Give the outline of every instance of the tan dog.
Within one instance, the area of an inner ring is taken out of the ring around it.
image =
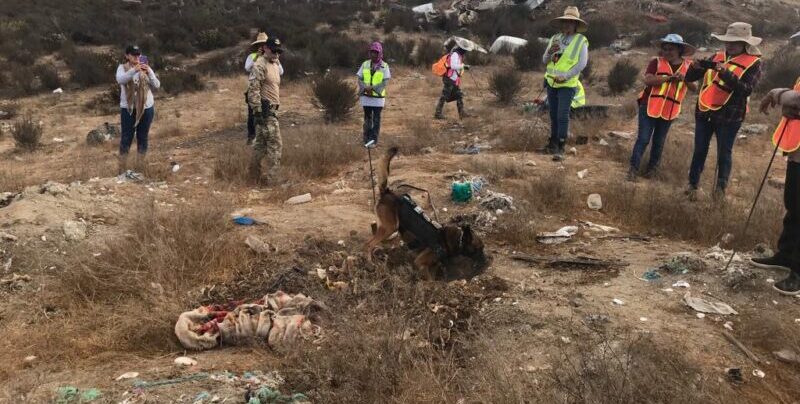
[[[372,238],[366,244],[368,258],[371,262],[374,250],[394,233],[399,232],[402,240],[416,255],[414,263],[426,279],[432,279],[436,274],[448,278],[456,273],[463,274],[475,274],[473,267],[466,271],[462,267],[452,272],[450,268],[444,268],[448,263],[456,261],[463,266],[465,256],[472,266],[481,270],[486,266],[486,258],[484,254],[484,244],[468,225],[459,227],[450,225],[442,226],[434,222],[429,223],[420,218],[425,216],[418,210],[416,215],[413,210],[415,206],[407,195],[400,195],[388,188],[388,179],[391,160],[398,154],[396,146],[388,149],[378,166],[378,182],[380,196],[375,207],[377,218],[377,227]],[[443,268],[439,274],[433,272],[436,268]],[[451,260],[457,257],[461,260]]]

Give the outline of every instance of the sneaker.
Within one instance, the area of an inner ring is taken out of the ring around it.
[[[756,267],[764,269],[786,270],[790,270],[790,266],[791,264],[789,260],[777,254],[771,257],[755,258],[750,258],[750,264]]]
[[[559,148],[554,151],[552,159],[553,161],[558,162],[563,161],[565,158],[564,150],[560,148]]]
[[[773,283],[773,288],[778,292],[784,295],[791,296],[796,296],[800,295],[800,274],[794,271],[792,271],[787,278],[774,284]]]

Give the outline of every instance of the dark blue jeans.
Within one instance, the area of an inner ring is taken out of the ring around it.
[[[566,141],[568,136],[569,122],[569,115],[571,107],[571,103],[576,93],[576,88],[554,88],[546,85],[551,124],[550,145],[563,145]]]
[[[784,192],[784,201],[786,212],[783,222],[783,229],[778,244],[778,248],[777,255],[784,257],[792,262],[791,269],[800,275],[800,163],[790,161],[787,165]]]
[[[364,111],[363,140],[365,144],[371,140],[374,140],[377,145],[380,129],[382,107],[363,107]]]
[[[136,119],[136,113],[135,109],[131,115],[125,108],[121,108],[121,124],[120,155],[124,155],[128,153],[132,144],[135,135],[137,142],[137,152],[140,154],[146,154],[148,146],[148,136],[150,127],[154,117],[154,107],[146,108],[138,125],[134,126]]]
[[[648,145],[652,141],[649,161],[647,170],[651,171],[657,168],[660,161],[666,138],[672,122],[658,118],[652,118],[647,115],[647,105],[640,105],[639,109],[638,130],[638,136],[632,152],[630,163],[632,169],[638,171],[642,157]]]
[[[689,176],[689,185],[697,189],[703,171],[712,136],[716,135],[717,155],[718,153],[717,168],[718,172],[717,179],[717,187],[724,190],[727,186],[732,168],[732,151],[736,138],[738,132],[741,126],[742,122],[724,123],[713,122],[709,119],[696,118],[694,149]]]

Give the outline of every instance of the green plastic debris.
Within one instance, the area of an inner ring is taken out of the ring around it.
[[[99,399],[102,395],[101,391],[95,388],[86,389],[82,391],[78,388],[73,386],[64,386],[57,389],[56,404],[88,403]]]
[[[251,394],[247,404],[297,404],[310,402],[304,394],[298,393],[291,395],[285,395],[276,390],[273,390],[268,387],[262,387]]]
[[[455,202],[460,203],[464,203],[470,201],[472,197],[472,186],[471,182],[453,182],[451,190],[451,199]]]

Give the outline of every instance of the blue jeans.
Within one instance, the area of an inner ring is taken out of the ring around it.
[[[571,107],[571,103],[576,93],[576,88],[565,87],[563,88],[553,88],[546,84],[547,98],[549,109],[551,124],[550,145],[563,145],[566,141],[568,136],[569,122],[569,116]]]
[[[136,119],[136,113],[135,109],[131,115],[126,108],[121,108],[121,124],[120,155],[124,155],[128,153],[132,144],[135,135],[137,142],[137,152],[140,154],[146,154],[148,146],[148,136],[150,127],[154,117],[154,107],[146,108],[138,125],[134,126]]]
[[[371,140],[374,140],[377,145],[380,129],[382,107],[363,107],[364,111],[363,140],[365,144]]]
[[[640,105],[639,109],[638,130],[638,136],[632,152],[630,163],[632,169],[638,171],[642,157],[648,145],[652,141],[649,161],[647,170],[650,171],[656,169],[660,161],[666,138],[672,122],[658,118],[652,118],[647,115],[647,105]]]
[[[696,118],[694,149],[689,176],[689,183],[691,187],[697,188],[703,171],[712,136],[716,134],[716,139],[718,159],[717,164],[718,175],[717,176],[717,187],[724,190],[727,186],[732,168],[732,151],[736,138],[738,132],[741,126],[742,122],[724,123],[720,123],[714,122],[709,119]]]

